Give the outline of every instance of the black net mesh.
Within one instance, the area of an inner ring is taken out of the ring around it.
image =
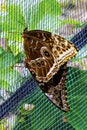
[[[87,2],[79,0],[77,2],[68,0],[64,1],[48,0],[49,1],[44,0],[40,1],[30,0],[21,1],[23,0],[16,1],[16,0],[12,1],[10,0],[8,1],[2,1],[0,4],[1,11],[0,18],[1,19],[0,26],[1,31],[0,32],[0,37],[1,35],[0,42],[0,105],[0,130],[58,130],[86,130],[87,128],[87,97],[87,47],[87,20],[86,16],[87,10]],[[51,32],[59,34],[73,42],[79,51],[76,57],[70,60],[67,65],[68,67],[68,71],[66,83],[67,89],[67,94],[68,102],[71,110],[67,113],[63,112],[51,103],[40,89],[26,68],[24,67],[23,62],[25,55],[23,51],[23,41],[21,37],[21,33],[27,25],[30,30],[35,29],[40,29],[47,30]]]

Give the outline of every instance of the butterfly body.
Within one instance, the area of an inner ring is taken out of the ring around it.
[[[29,69],[32,74],[34,78],[38,83],[40,87],[47,97],[58,107],[64,111],[68,111],[69,109],[67,101],[66,93],[66,89],[65,85],[67,70],[67,62],[70,58],[74,57],[77,53],[77,50],[75,46],[71,43],[60,36],[46,31],[39,30],[35,30],[29,31],[26,29],[25,29],[22,35],[24,39],[24,49],[26,56],[25,62],[25,66]]]

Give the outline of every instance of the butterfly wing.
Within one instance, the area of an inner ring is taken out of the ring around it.
[[[33,30],[29,31],[26,29],[25,29],[22,35],[24,36],[22,37],[32,37],[32,36],[37,39],[41,41],[49,41],[51,38],[52,37],[52,33],[46,31],[38,30]]]
[[[25,30],[23,33],[24,41],[24,49],[27,57],[26,61],[28,61],[29,65],[30,68],[32,72],[36,74],[36,77],[38,81],[48,82],[52,77],[52,76],[56,74],[56,73],[59,69],[61,65],[62,65],[77,54],[77,50],[75,46],[71,43],[60,36],[58,35],[53,35],[49,32],[38,30],[29,31]]]
[[[50,101],[54,103],[57,107],[66,112],[70,111],[69,110],[69,108],[67,100],[66,84],[66,78],[67,72],[68,71],[67,68],[66,62],[65,64],[61,66],[57,73],[53,76],[53,78],[46,83],[40,82],[38,82],[39,85],[42,90],[48,98],[49,100],[50,98]]]
[[[55,34],[56,35],[53,35],[49,32],[38,30],[34,30],[30,31],[26,30],[23,32],[24,42],[24,48],[26,55],[25,64],[26,66],[30,71],[34,77],[34,78],[38,83],[40,87],[48,98],[58,107],[62,109],[63,111],[67,111],[69,110],[66,95],[66,90],[65,83],[67,71],[66,67],[66,63],[68,60],[76,55],[77,51],[76,47],[71,43],[60,36]]]
[[[25,32],[23,33],[24,41],[24,48],[26,55],[27,59],[26,57],[25,63],[28,63],[25,65],[29,67],[27,68],[33,73],[36,75],[36,79],[39,81],[42,81],[47,82],[48,79],[47,74],[50,70],[51,66],[52,67],[54,63],[54,58],[52,53],[53,39],[51,37],[51,33],[47,33],[44,35],[45,32],[42,33],[40,30],[40,34],[38,31],[34,31],[34,34],[32,34],[32,31],[27,31],[29,32]],[[45,36],[45,40],[46,41],[42,40],[42,38],[40,39],[41,38],[37,36],[41,36],[39,35],[43,34],[43,38],[44,39]]]

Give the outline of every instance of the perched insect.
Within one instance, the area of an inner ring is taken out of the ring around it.
[[[66,82],[67,68],[67,61],[73,57],[77,54],[77,48],[70,42],[66,40],[62,37],[58,35],[50,33],[50,32],[39,30],[34,30],[28,31],[26,27],[22,35],[22,36],[24,39],[24,49],[26,56],[26,58],[24,62],[26,67],[29,69],[34,78],[37,82],[39,85],[39,86],[48,98],[58,107],[62,110],[67,112],[69,111],[69,107],[67,101],[67,96],[65,82]]]

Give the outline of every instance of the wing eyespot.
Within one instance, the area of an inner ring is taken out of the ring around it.
[[[59,58],[57,50],[54,50],[54,55],[57,55]]]
[[[40,51],[41,51],[42,56],[46,58],[51,58],[52,56],[52,55],[50,51],[47,47],[43,46],[45,47],[42,47]]]
[[[44,54],[46,57],[50,57],[50,56],[49,52],[45,51],[44,50]]]
[[[40,62],[36,62],[36,64],[38,67],[42,67],[41,66]]]
[[[41,65],[44,66],[45,65],[44,61],[41,61]]]
[[[57,46],[56,48],[59,52],[61,50],[60,47]]]
[[[62,42],[61,44],[62,48],[66,48],[66,47]]]

